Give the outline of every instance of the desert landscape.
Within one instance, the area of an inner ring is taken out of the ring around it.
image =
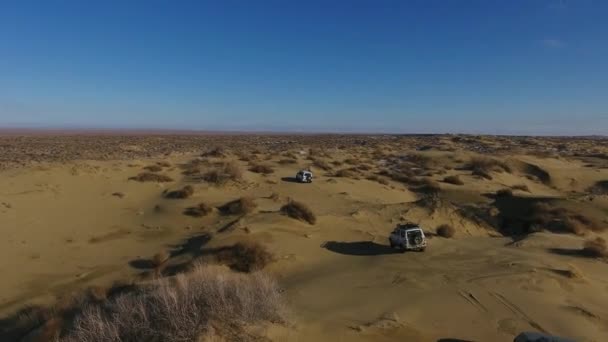
[[[0,220],[3,237],[0,248],[0,341],[188,341],[205,340],[342,341],[510,341],[522,331],[537,331],[581,341],[608,341],[608,286],[606,232],[608,225],[608,142],[600,137],[569,138],[456,135],[336,135],[256,134],[60,133],[4,132],[0,138]],[[403,252],[389,246],[388,234],[400,223],[418,223],[428,238],[425,252]],[[299,183],[294,177],[301,168],[313,171],[313,183]]]

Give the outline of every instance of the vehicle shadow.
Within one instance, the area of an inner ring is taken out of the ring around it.
[[[365,256],[380,255],[393,254],[400,253],[400,251],[392,248],[390,246],[386,245],[379,244],[372,241],[343,242],[333,241],[326,241],[321,247],[333,252],[346,255]]]
[[[299,183],[299,181],[294,177],[282,177],[281,180],[285,182],[295,183]]]

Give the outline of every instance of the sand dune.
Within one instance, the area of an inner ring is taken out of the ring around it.
[[[88,161],[62,155],[63,161],[43,160],[20,166],[11,164],[0,172],[0,222],[4,237],[0,251],[0,311],[6,318],[27,305],[52,305],[57,299],[96,286],[106,286],[117,281],[148,281],[156,272],[170,278],[196,259],[212,260],[213,252],[242,241],[254,241],[266,247],[275,257],[264,269],[278,279],[291,318],[287,325],[270,325],[258,333],[275,340],[437,341],[443,339],[482,341],[510,341],[519,331],[541,331],[584,341],[608,341],[608,297],[604,296],[608,279],[605,259],[586,258],[580,252],[586,238],[606,237],[608,199],[604,193],[588,190],[608,179],[608,171],[601,158],[571,154],[540,155],[538,147],[518,146],[513,139],[512,153],[504,150],[505,144],[490,137],[471,137],[464,141],[448,137],[390,138],[346,137],[294,137],[300,143],[280,145],[286,138],[277,136],[255,139],[277,142],[277,148],[232,136],[225,149],[200,157],[211,148],[181,139],[172,155],[145,157],[143,151],[154,143],[141,144],[140,138],[121,138],[116,148],[109,144],[108,161],[97,152]],[[402,253],[389,247],[387,237],[397,223],[418,222],[429,234],[429,248],[423,253]],[[204,180],[204,173],[230,159],[242,174],[219,185]],[[203,202],[212,209],[239,198],[251,199],[253,208],[229,213],[214,209],[197,216],[183,214]],[[317,218],[313,224],[286,216],[280,208],[291,199],[306,204]],[[312,184],[299,184],[293,178],[297,169],[311,166],[316,178]],[[25,335],[5,320],[0,324],[2,341]],[[169,182],[129,180],[144,171],[171,177]],[[435,229],[445,223],[456,230],[452,240],[434,235]],[[495,150],[494,161],[472,149],[475,143]],[[168,253],[162,269],[155,271],[153,255],[163,251]],[[194,191],[183,198],[166,194],[190,185]],[[589,142],[567,141],[573,152]],[[270,166],[270,173],[253,167],[253,162]],[[450,175],[459,177],[461,185],[443,181]],[[328,170],[314,165],[322,158]],[[470,158],[486,158],[477,160],[475,168],[470,166]],[[545,145],[562,143],[549,137]],[[62,145],[70,137],[55,137]],[[429,145],[430,149],[418,152],[416,147]],[[127,146],[126,160],[118,157]]]

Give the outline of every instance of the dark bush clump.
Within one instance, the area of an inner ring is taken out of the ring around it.
[[[600,237],[591,240],[587,240],[584,245],[583,249],[581,250],[581,254],[588,257],[595,258],[604,258],[608,257],[608,249],[606,241]]]
[[[263,164],[254,164],[250,166],[249,171],[262,174],[270,174],[274,172],[274,171],[271,166]]]
[[[187,208],[184,212],[184,214],[190,216],[197,217],[201,217],[205,216],[209,214],[213,211],[213,207],[212,207],[207,204],[203,202],[202,202],[197,205],[198,206]]]
[[[284,214],[292,218],[300,220],[307,222],[313,226],[316,222],[316,217],[310,208],[304,204],[296,201],[290,200],[288,203],[281,207],[280,211]]]
[[[152,172],[158,172],[162,170],[162,167],[158,165],[150,165],[143,168],[146,170]]]
[[[238,181],[242,179],[242,172],[240,168],[236,163],[232,162],[227,162],[229,163],[224,163],[215,168],[211,169],[204,173],[202,177],[204,181],[214,184],[218,185],[222,185],[230,181]]]
[[[455,230],[453,227],[453,226],[447,224],[443,224],[438,227],[437,227],[436,231],[437,235],[446,238],[452,238],[455,234]]]
[[[166,198],[171,199],[183,199],[191,197],[194,193],[194,189],[192,186],[188,185],[186,186],[185,186],[181,189],[168,192],[165,195]]]
[[[169,182],[173,181],[173,179],[165,175],[148,172],[142,172],[144,173],[140,173],[136,176],[128,178],[130,179],[128,180],[133,180],[141,182]]]
[[[247,197],[243,197],[236,200],[231,201],[225,204],[218,208],[222,214],[227,215],[244,215],[249,213],[253,211],[257,206],[251,198]]]
[[[448,176],[443,179],[443,182],[456,185],[464,185],[464,182],[460,179],[458,175],[451,175],[453,176]]]
[[[239,242],[232,246],[223,248],[222,248],[216,253],[217,261],[228,266],[234,270],[242,272],[250,272],[260,270],[262,269],[274,259],[273,255],[268,251],[264,245],[254,242]]]

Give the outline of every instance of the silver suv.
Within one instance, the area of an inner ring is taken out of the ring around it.
[[[418,225],[412,224],[399,224],[389,236],[389,241],[391,248],[398,247],[405,251],[408,250],[424,251],[427,246],[427,241],[425,235],[423,231]]]

